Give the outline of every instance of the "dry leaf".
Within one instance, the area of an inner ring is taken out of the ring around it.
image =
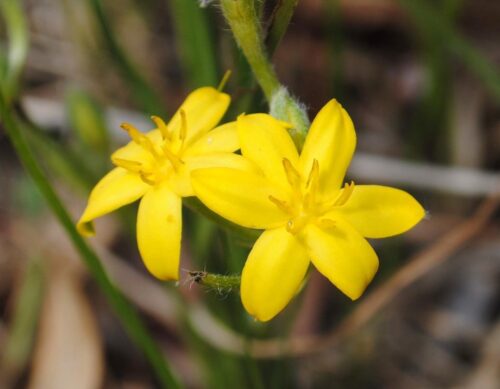
[[[104,367],[102,342],[98,330],[95,318],[90,305],[83,291],[79,278],[69,271],[62,269],[53,269],[49,277],[47,293],[42,310],[41,320],[29,388],[34,389],[87,389],[100,388],[102,384]]]

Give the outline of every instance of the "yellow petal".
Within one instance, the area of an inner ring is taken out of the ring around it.
[[[139,176],[128,172],[124,169],[120,168],[116,168],[112,170],[99,181],[90,194],[87,206],[77,224],[78,231],[83,235],[88,236],[93,235],[94,231],[91,223],[92,220],[115,210],[138,199],[148,190],[149,186],[141,180]]]
[[[111,156],[111,160],[119,159],[133,161],[139,161],[143,162],[150,161],[151,157],[150,153],[136,143],[132,141],[126,145],[116,150]],[[157,129],[144,133],[154,144],[158,144],[161,142],[162,138],[160,131]]]
[[[211,153],[218,152],[224,152],[231,153],[239,149],[239,143],[238,134],[236,128],[236,122],[231,122],[220,126],[208,132],[195,141],[193,144],[188,147],[184,154],[184,155],[188,156]]]
[[[264,321],[270,320],[284,308],[297,292],[309,266],[309,260],[305,249],[295,236],[287,232],[285,228],[279,228],[265,231],[257,240],[246,262],[242,273],[241,284],[241,297],[243,305],[248,312],[259,320]]]
[[[178,172],[169,178],[169,183],[172,189],[176,193],[182,197],[193,196],[194,192],[191,183],[191,175],[192,171],[203,168],[224,167],[253,172],[257,169],[246,159],[240,155],[221,152],[217,153],[205,154],[190,156],[184,158],[184,164]]]
[[[193,189],[201,201],[210,209],[229,220],[244,227],[262,229],[279,227],[285,224],[288,216],[282,211],[270,200],[269,195],[282,200],[286,196],[261,176],[247,171],[225,168],[211,168],[207,169],[198,169],[191,174]]]
[[[315,225],[308,225],[305,230],[305,239],[311,260],[315,267],[346,295],[354,300],[359,298],[373,278],[378,268],[378,257],[368,242],[356,231],[346,223],[336,220],[335,225],[327,230],[321,229]]]
[[[303,148],[300,158],[300,168],[303,175],[307,177],[312,168],[315,158],[319,163],[319,188],[322,193],[327,196],[340,188],[354,151],[356,142],[356,137],[353,124],[348,114],[336,100],[330,100],[320,111],[312,123]]]
[[[153,188],[146,193],[140,203],[137,218],[137,240],[140,253],[144,263],[149,272],[161,280],[177,280],[179,277],[179,268],[182,224],[181,203],[181,198],[175,194],[166,185],[162,185]]]
[[[298,162],[298,152],[291,138],[286,129],[281,122],[266,114],[253,114],[240,116],[237,121],[237,126],[241,147],[242,154],[257,165],[262,171],[265,177],[271,181],[283,186],[288,187],[287,176],[283,164],[283,159],[287,158],[296,169]]]
[[[348,222],[363,236],[369,238],[380,238],[392,236],[405,232],[417,224],[424,217],[425,212],[421,205],[407,192],[397,189],[383,186],[369,185],[360,185],[355,187],[351,196],[344,206],[337,208],[332,212],[339,214],[342,218]]]
[[[191,92],[167,125],[170,132],[174,134],[174,138],[178,138],[182,127],[181,110],[185,112],[187,124],[187,141],[202,135],[215,127],[225,114],[230,102],[230,96],[211,87],[202,87]]]

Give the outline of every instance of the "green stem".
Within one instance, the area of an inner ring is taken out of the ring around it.
[[[253,0],[221,0],[220,4],[224,15],[231,29],[238,44],[242,50],[253,71],[255,76],[269,103],[274,93],[277,91],[280,85],[276,74],[265,52],[262,40],[262,33],[261,28]]]
[[[258,18],[254,0],[221,0],[220,2],[225,18],[230,26],[236,41],[241,48],[270,106],[270,114],[276,118],[287,122],[292,125],[289,131],[299,151],[304,142],[309,125],[309,121],[304,106],[291,95],[286,88],[281,85],[265,51],[262,36],[261,26]],[[274,50],[290,21],[294,8],[294,2],[287,0],[283,11],[277,10],[279,19],[275,20],[276,30],[272,30],[274,35],[273,39],[277,39],[272,48]]]
[[[145,355],[151,364],[159,380],[164,387],[175,388],[181,387],[166,362],[159,347],[154,342],[137,313],[111,281],[96,254],[78,233],[70,216],[54,190],[35,160],[21,132],[18,124],[12,114],[12,109],[0,96],[0,111],[3,125],[18,156],[62,226],[66,231],[73,244],[80,254],[88,269],[105,295],[109,303],[122,322],[129,335]]]

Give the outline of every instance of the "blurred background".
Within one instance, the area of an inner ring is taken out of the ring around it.
[[[190,271],[206,271],[227,274],[240,274],[248,247],[211,222],[186,208],[181,278],[178,284],[157,282],[144,269],[136,248],[134,204],[97,222],[97,237],[91,240],[113,281],[137,309],[179,380],[189,388],[500,388],[500,221],[497,209],[500,184],[500,2],[491,0],[300,0],[286,35],[272,56],[280,80],[308,109],[311,119],[330,98],[337,98],[352,116],[358,135],[358,149],[348,175],[357,183],[376,183],[408,189],[424,206],[429,214],[416,228],[402,236],[373,242],[382,264],[373,284],[359,301],[353,303],[313,270],[306,288],[283,313],[267,325],[255,322],[244,312],[235,288],[207,288]],[[149,113],[168,119],[192,88],[218,84],[227,69],[233,72],[226,89],[234,99],[225,120],[232,120],[241,112],[267,112],[265,101],[214,0],[203,9],[196,0],[28,0],[19,2],[31,41],[14,108],[26,123],[24,133],[39,162],[76,220],[94,183],[111,167],[108,154],[128,140],[118,125],[126,120],[144,131],[151,129]],[[129,337],[31,180],[21,168],[0,121],[0,388],[161,388],[147,360]],[[267,28],[278,0],[267,0],[263,5],[263,29]],[[1,20],[2,51],[7,47],[8,26]],[[2,0],[5,11],[12,0]]]

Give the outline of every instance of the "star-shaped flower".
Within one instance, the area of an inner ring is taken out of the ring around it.
[[[332,100],[321,109],[312,124],[300,156],[283,123],[266,114],[254,114],[238,118],[237,125],[242,155],[254,164],[256,171],[244,171],[229,167],[200,169],[192,172],[192,183],[196,194],[209,208],[235,223],[251,228],[265,229],[254,245],[243,269],[241,283],[241,300],[247,311],[261,321],[269,320],[282,310],[297,292],[306,274],[310,262],[339,289],[353,300],[359,298],[378,270],[378,257],[365,238],[382,238],[405,232],[421,220],[425,211],[412,196],[401,190],[383,186],[346,184],[342,187],[343,180],[355,148],[356,137],[352,120],[336,100]]]
[[[81,234],[90,236],[94,233],[92,220],[141,198],[137,219],[137,240],[140,253],[145,265],[152,274],[161,280],[177,280],[179,275],[179,263],[182,225],[181,198],[194,195],[190,180],[190,172],[194,169],[206,167],[223,166],[244,169],[246,161],[233,153],[239,146],[235,123],[230,123],[214,128],[224,115],[230,102],[228,95],[210,87],[204,87],[194,91],[189,95],[167,125],[159,117],[151,117],[157,128],[145,134],[128,124],[123,124],[122,128],[128,132],[132,140],[128,145],[117,150],[111,157],[113,164],[117,166],[99,181],[90,194],[88,204],[77,225]]]

